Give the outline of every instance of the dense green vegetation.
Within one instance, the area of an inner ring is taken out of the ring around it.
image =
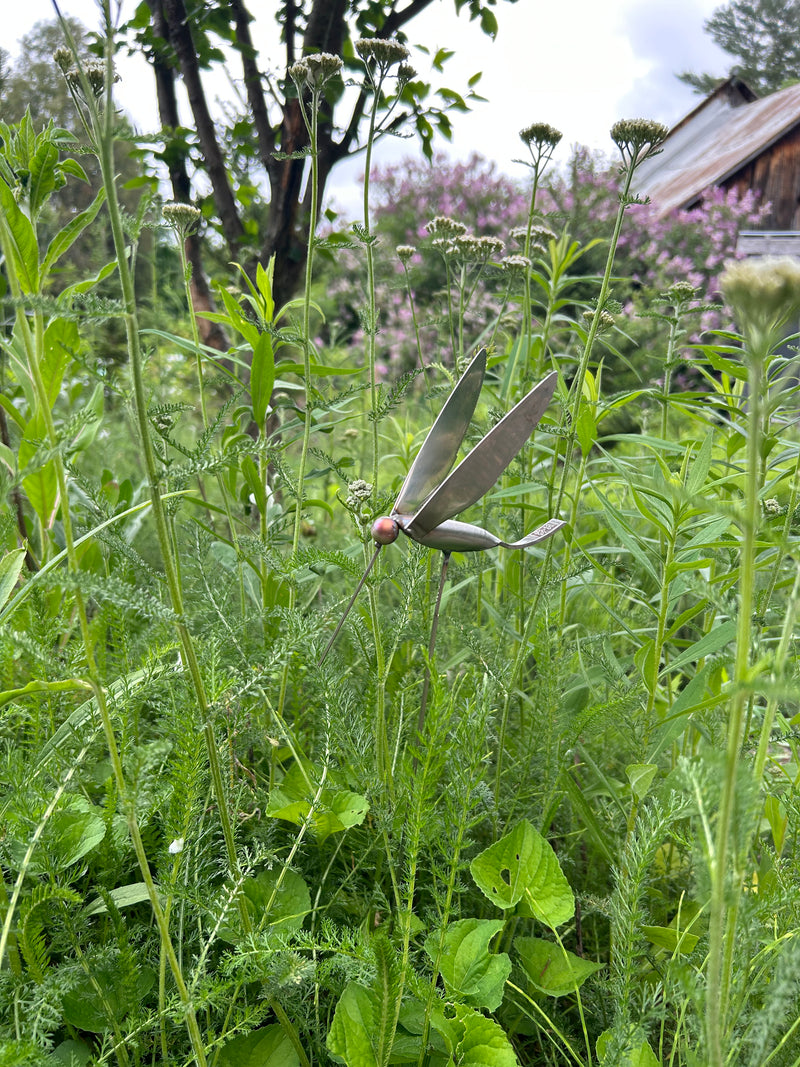
[[[688,346],[709,306],[690,281],[672,282],[649,306],[646,356],[638,365],[618,298],[614,259],[631,212],[635,172],[666,132],[651,121],[620,121],[611,132],[621,158],[614,210],[600,244],[580,245],[557,214],[541,217],[543,178],[559,133],[543,123],[521,131],[532,169],[515,253],[504,257],[497,232],[476,236],[439,212],[419,221],[429,235],[399,251],[398,290],[380,291],[382,255],[367,182],[364,216],[349,233],[309,239],[301,295],[277,307],[272,260],[223,280],[212,318],[231,342],[226,356],[201,344],[184,247],[201,214],[189,205],[119,207],[110,62],[75,66],[68,49],[58,56],[103,179],[92,201],[52,233],[48,205],[57,188],[85,177],[63,129],[0,124],[0,243],[3,255],[0,637],[3,670],[0,781],[0,1065],[127,1065],[512,1067],[566,1064],[787,1067],[800,1064],[800,896],[797,720],[798,488],[797,392],[786,325],[800,310],[800,268],[792,261],[729,263],[719,283],[739,332],[719,330]],[[567,528],[534,550],[453,555],[433,660],[426,657],[439,560],[409,538],[383,551],[325,664],[318,659],[372,552],[371,520],[387,512],[428,428],[477,345],[489,347],[489,371],[468,444],[554,368],[558,391],[534,438],[467,517],[513,541],[555,515]],[[318,113],[338,58],[311,55],[291,69],[310,146],[311,214],[316,215]],[[435,339],[418,348],[419,322],[411,310],[401,369],[384,348],[382,298],[421,302]],[[404,50],[396,41],[359,41],[374,109]],[[336,320],[336,264],[364,279],[358,331]],[[112,237],[108,262],[77,278],[78,249],[100,231]],[[160,269],[142,287],[136,250],[156,226]],[[630,374],[623,389],[605,368],[623,342]],[[492,315],[474,312],[480,292],[490,294]],[[672,390],[690,355],[693,374]],[[97,355],[116,338],[116,359]]]

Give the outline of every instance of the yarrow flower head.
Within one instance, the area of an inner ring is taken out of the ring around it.
[[[522,129],[519,134],[523,142],[530,147],[554,149],[562,139],[562,133],[547,123],[535,123]]]
[[[346,506],[353,508],[358,508],[362,502],[370,498],[372,494],[373,488],[372,484],[362,479],[357,479],[348,484],[348,496],[346,499]]]
[[[185,237],[194,231],[199,223],[203,213],[195,206],[184,203],[170,202],[163,205],[162,210],[162,215],[165,221],[180,234]]]
[[[409,245],[400,245],[396,247],[396,252],[399,258],[404,265],[411,259],[416,252],[416,247]]]
[[[697,294],[697,288],[687,281],[680,280],[673,283],[666,291],[667,300],[671,303],[676,305],[685,303],[695,298]]]
[[[613,315],[605,310],[599,312],[599,318],[597,330],[598,333],[605,332],[615,325],[615,319]],[[583,311],[582,315],[587,324],[591,326],[597,314],[596,309],[587,309]]]
[[[304,84],[313,90],[320,89],[327,81],[341,73],[343,63],[339,56],[329,53],[321,52],[308,55],[291,66],[288,73],[300,89]]]
[[[657,153],[661,145],[670,132],[668,127],[653,120],[641,119],[620,120],[612,126],[610,133],[612,139],[620,150],[625,164],[634,168],[646,159]]]
[[[764,348],[777,342],[781,327],[800,310],[800,262],[790,257],[754,257],[749,259],[728,261],[720,278],[720,288],[726,302],[733,311],[751,346],[763,354]]]
[[[355,43],[355,47],[361,59],[366,63],[373,59],[378,67],[385,71],[395,64],[402,63],[409,58],[410,54],[408,48],[395,38],[360,38]]]
[[[499,263],[504,272],[512,276],[524,276],[532,265],[531,261],[528,257],[518,254],[514,254],[503,257]]]
[[[84,78],[89,85],[92,95],[98,99],[106,89],[106,62],[98,61],[87,62],[80,68],[67,64],[73,60],[70,52],[63,48],[56,51],[54,57],[72,91],[81,96],[84,96]],[[114,84],[120,80],[119,76],[115,73],[113,77]]]
[[[455,253],[464,259],[481,262],[485,262],[490,259],[499,257],[504,249],[503,241],[496,237],[488,236],[477,236],[470,234],[462,234],[453,238],[451,243]]]
[[[441,238],[450,238],[465,234],[467,230],[466,225],[447,216],[437,216],[425,225],[426,230],[431,236]]]

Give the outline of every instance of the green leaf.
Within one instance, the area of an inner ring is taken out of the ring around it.
[[[438,965],[448,994],[476,1007],[494,1011],[501,1005],[505,984],[511,972],[511,959],[506,953],[494,954],[489,952],[489,942],[505,925],[504,920],[485,920],[470,918],[450,923],[447,928]],[[435,932],[426,939],[424,947],[435,966],[439,955],[440,932]]]
[[[53,266],[62,255],[69,249],[85,228],[93,222],[105,200],[105,190],[102,188],[88,208],[81,212],[68,222],[53,238],[48,247],[43,260],[41,272],[42,279],[46,278]]]
[[[139,903],[148,902],[150,899],[146,884],[142,882],[138,882],[118,887],[110,891],[109,895],[116,907],[122,909]],[[83,910],[83,916],[88,917],[108,912],[106,903],[102,898],[98,898],[87,905]]]
[[[275,382],[275,361],[271,334],[265,332],[259,335],[258,341],[254,347],[251,366],[250,389],[254,421],[259,428],[264,427],[267,411]]]
[[[338,790],[335,785],[325,787],[314,805],[315,791],[309,779],[317,774],[310,765],[294,764],[286,774],[280,784],[271,790],[265,814],[273,818],[279,818],[302,826],[311,814],[311,831],[320,843],[333,833],[346,830],[363,822],[369,810],[369,804],[365,797],[345,790]]]
[[[641,926],[640,929],[645,938],[658,947],[665,949],[672,954],[684,952],[691,953],[696,947],[700,939],[698,935],[692,934],[685,929],[679,930],[672,927],[650,926]]]
[[[16,584],[25,561],[25,549],[15,549],[6,553],[0,561],[0,609],[7,602]]]
[[[691,470],[687,479],[686,486],[689,493],[694,494],[699,493],[705,483],[711,463],[714,436],[712,431],[707,434],[692,464]]]
[[[355,982],[350,982],[345,988],[336,1006],[332,1023],[327,1038],[327,1048],[335,1056],[339,1057],[349,1067],[382,1067],[377,1060],[371,1036],[374,1032],[374,1016],[371,997],[369,991]]]
[[[257,930],[267,930],[284,938],[298,931],[311,908],[310,894],[307,885],[300,875],[289,869],[284,869],[276,865],[270,870],[261,871],[257,876],[245,879],[242,888],[248,911]],[[230,943],[236,943],[240,936],[236,914],[230,913],[231,924],[221,927],[219,938]]]
[[[576,432],[580,448],[584,458],[588,455],[596,440],[597,436],[597,426],[595,417],[592,408],[589,404],[585,403],[581,406],[576,426]]]
[[[55,188],[55,173],[59,155],[58,150],[54,144],[42,139],[38,145],[31,161],[28,191],[31,216],[36,218],[41,208]]]
[[[731,619],[715,627],[688,648],[669,661],[666,667],[661,671],[661,675],[672,672],[688,663],[696,664],[700,660],[719,651],[735,639],[737,625],[735,620]]]
[[[18,456],[19,465],[23,470],[32,465],[34,469],[23,478],[22,485],[31,506],[34,510],[44,529],[49,529],[54,521],[58,498],[58,484],[55,464],[52,459],[44,461],[37,457],[37,453],[41,447],[46,434],[46,428],[43,415],[37,412],[27,424],[22,438],[19,443]]]
[[[300,1062],[299,1057],[290,1039],[280,1024],[276,1023],[228,1041],[221,1049],[217,1061],[218,1067],[298,1067]]]
[[[30,220],[19,207],[9,186],[0,177],[0,212],[4,217],[5,225],[0,232],[3,236],[3,244],[6,244],[4,230],[7,235],[9,247],[3,249],[13,262],[23,294],[34,293],[38,288],[38,268],[39,262],[38,249],[34,230]]]
[[[469,867],[474,880],[484,894],[499,907],[506,909],[514,906],[524,897],[534,916],[547,925],[555,927],[571,918],[574,913],[574,897],[551,846],[534,828],[528,820],[522,820],[513,831],[475,857]]]
[[[69,362],[80,347],[80,338],[76,322],[58,317],[51,320],[45,331],[43,341],[43,356],[41,371],[50,408],[53,408],[60,393],[66,368]]]
[[[49,1061],[43,1061],[51,1067],[85,1067],[89,1064],[92,1054],[91,1049],[82,1041],[67,1039],[59,1044],[51,1053]]]
[[[597,1056],[602,1067],[661,1067],[659,1062],[646,1039],[640,1042],[634,1041],[633,1045],[629,1045],[622,1054],[624,1058],[620,1059],[616,1054],[613,1061],[605,1059],[605,1053],[614,1031],[606,1030],[598,1037],[596,1045]]]
[[[456,1003],[455,1007],[456,1023],[461,1032],[456,1048],[455,1060],[459,1067],[518,1067],[518,1061],[513,1048],[502,1028],[493,1020],[487,1018],[475,1010]]]
[[[559,944],[532,937],[517,937],[514,942],[514,947],[519,955],[520,961],[531,983],[540,991],[551,996],[561,996],[573,992],[592,974],[601,968],[603,964],[584,959],[562,948]]]
[[[106,960],[94,966],[90,975],[82,975],[74,987],[62,999],[63,1016],[69,1024],[81,1030],[99,1034],[118,1027],[124,1017],[147,995],[155,980],[155,974],[148,966],[139,967],[133,986],[128,975],[123,974],[114,961]]]
[[[642,800],[648,792],[658,770],[657,766],[650,764],[631,764],[626,767],[626,773],[633,793],[638,800]]]
[[[59,294],[58,299],[59,303],[63,305],[71,302],[73,296],[86,293],[93,288],[116,270],[117,266],[117,260],[112,260],[105,264],[95,275],[67,287]]]

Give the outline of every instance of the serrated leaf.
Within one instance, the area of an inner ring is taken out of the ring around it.
[[[459,1067],[518,1067],[518,1061],[513,1048],[506,1034],[500,1025],[471,1008],[458,1004],[454,1006],[457,1027],[462,1031],[456,1046],[455,1060]]]
[[[13,192],[6,182],[0,178],[0,211],[5,217],[6,228],[10,247],[5,250],[10,256],[17,274],[22,292],[27,294],[35,292],[38,287],[38,266],[39,262],[37,242],[32,224],[16,202]]]
[[[475,857],[470,865],[470,870],[477,885],[490,901],[505,909],[513,907],[524,898],[535,917],[549,926],[556,927],[574,915],[574,897],[551,846],[534,828],[528,820],[522,820],[513,831]]]
[[[601,968],[603,964],[584,959],[562,948],[559,944],[532,937],[517,937],[514,942],[514,947],[519,956],[521,964],[532,984],[540,991],[551,996],[561,996],[572,992],[582,984],[589,976]]]
[[[506,953],[494,954],[489,952],[489,942],[505,925],[504,920],[485,920],[471,918],[449,923],[438,964],[448,994],[456,997],[475,1007],[495,1011],[502,1002],[505,984],[511,972],[511,959]],[[440,933],[436,932],[426,939],[424,947],[435,966],[439,951]]]
[[[242,1036],[236,1037],[226,1043],[219,1052],[217,1067],[298,1067],[300,1062],[299,1057],[288,1035],[280,1024],[275,1023]]]
[[[369,991],[357,983],[351,981],[345,988],[336,1006],[332,1023],[326,1041],[328,1050],[335,1056],[340,1057],[347,1067],[380,1067],[372,1043],[371,1036],[374,1031],[373,1007]]]

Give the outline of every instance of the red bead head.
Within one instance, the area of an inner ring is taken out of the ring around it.
[[[400,528],[398,523],[393,519],[387,516],[376,519],[371,528],[371,535],[376,544],[381,545],[387,545],[395,541],[398,537]]]

